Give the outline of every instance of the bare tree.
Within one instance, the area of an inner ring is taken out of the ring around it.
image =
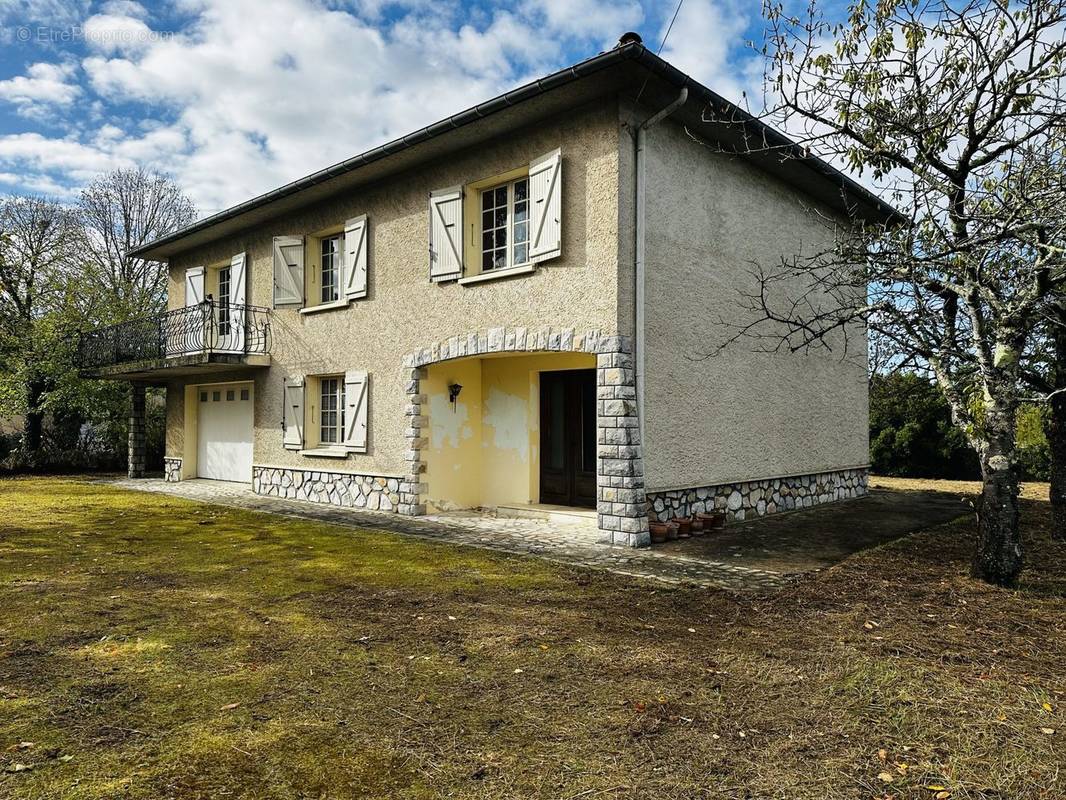
[[[78,203],[84,232],[87,278],[102,290],[101,295],[109,300],[108,315],[119,318],[133,316],[158,309],[165,303],[167,274],[162,264],[129,256],[130,250],[192,223],[196,218],[196,211],[191,201],[169,177],[138,168],[112,171],[96,179],[83,190]]]
[[[47,373],[37,368],[39,360],[25,357],[31,348],[35,321],[50,310],[60,293],[65,274],[70,265],[77,229],[77,219],[70,210],[53,201],[32,197],[11,197],[0,201],[0,357],[5,361],[15,358],[19,360],[17,373],[23,386],[24,421],[23,449],[32,452],[40,447],[44,411],[40,402],[48,387]]]
[[[836,243],[824,252],[754,268],[759,288],[746,297],[752,320],[731,338],[756,337],[773,349],[833,348],[867,326],[931,369],[959,425],[979,455],[983,481],[973,573],[994,584],[1013,585],[1022,566],[1015,467],[1016,410],[1021,399],[1022,360],[1036,330],[1049,319],[1066,286],[1064,186],[1050,167],[1062,164],[1061,135],[1066,118],[1063,90],[1066,12],[1065,0],[885,0],[853,3],[843,24],[830,23],[813,1],[802,16],[789,16],[778,2],[766,5],[768,118],[797,137],[800,147],[757,140],[746,116],[709,109],[708,118],[744,129],[745,150],[777,151],[781,158],[805,158],[811,151],[861,173],[881,186],[902,216],[888,224],[871,224],[856,217],[837,220]],[[1049,171],[1032,170],[1033,162],[1049,165]]]

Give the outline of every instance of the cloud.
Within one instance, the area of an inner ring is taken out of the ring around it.
[[[762,59],[747,46],[745,32],[759,19],[758,4],[726,0],[686,0],[679,12],[661,55],[681,70],[731,101],[742,105],[745,92],[751,102],[757,102],[761,96]],[[662,36],[669,21],[668,17],[663,24]]]
[[[81,11],[77,21],[86,33],[77,63],[38,64],[0,85],[0,97],[35,109],[63,103],[70,109],[63,137],[31,133],[0,135],[0,169],[44,186],[46,179],[76,185],[98,170],[134,163],[172,173],[203,212],[218,210],[452,114],[538,76],[613,45],[623,31],[657,24],[673,12],[673,0],[645,8],[636,0],[534,0],[522,5],[476,6],[448,0],[173,0],[183,26],[173,33],[153,29],[154,15],[130,0],[115,0]],[[664,54],[696,77],[733,90],[746,82],[732,75],[730,63],[747,15],[736,0],[687,0]],[[59,13],[42,2],[38,14]]]
[[[21,113],[32,115],[42,110],[41,106],[50,104],[63,105],[70,104],[81,92],[80,87],[71,81],[77,68],[71,64],[56,64],[41,62],[30,65],[25,74],[0,82],[0,99],[15,104]]]

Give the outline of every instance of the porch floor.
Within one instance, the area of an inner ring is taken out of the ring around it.
[[[595,527],[594,512],[592,524],[557,524],[541,519],[499,517],[489,512],[459,511],[408,518],[392,513],[350,509],[315,503],[262,496],[252,492],[250,485],[200,479],[169,483],[159,478],[129,479],[102,479],[109,484],[134,490],[156,492],[198,501],[332,523],[355,528],[378,529],[463,546],[471,546],[520,555],[531,555],[561,563],[674,584],[684,583],[735,590],[772,590],[785,584],[789,576],[782,573],[745,567],[687,554],[613,546],[604,543],[604,535]]]

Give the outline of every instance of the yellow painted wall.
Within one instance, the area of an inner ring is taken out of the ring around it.
[[[481,389],[481,361],[475,358],[452,361],[431,365],[421,385],[426,398],[422,411],[429,419],[427,442],[423,447],[423,458],[426,465],[425,480],[427,490],[424,497],[429,510],[436,511],[478,507],[480,503],[482,420]],[[454,406],[448,400],[448,385],[458,382],[463,388]]]
[[[595,367],[595,355],[579,353],[545,353],[466,359],[429,366],[423,385],[427,400],[422,412],[428,417],[428,440],[424,454],[426,465],[427,503],[432,510],[497,506],[501,504],[539,502],[539,372],[544,371]],[[448,384],[459,383],[464,387],[454,409],[448,401]]]

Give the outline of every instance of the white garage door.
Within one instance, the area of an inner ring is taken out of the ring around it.
[[[252,452],[253,418],[252,383],[201,386],[198,390],[198,426],[197,473],[199,477],[227,481],[250,482],[252,478]]]

